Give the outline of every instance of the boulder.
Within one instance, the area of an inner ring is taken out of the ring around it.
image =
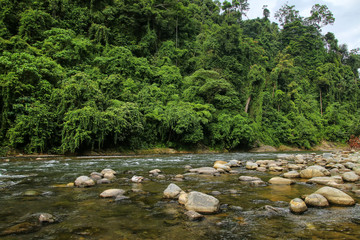
[[[97,180],[97,182],[95,183],[100,184],[108,184],[112,182],[108,179],[106,178],[104,178],[102,179]]]
[[[203,219],[204,216],[197,212],[191,210],[186,212],[185,213],[185,214],[189,219],[190,220],[192,221],[199,220]]]
[[[182,191],[181,191],[178,198],[178,202],[181,204],[185,205],[188,199],[188,194],[186,192]]]
[[[171,185],[170,183],[166,189],[165,189],[163,193],[164,197],[164,198],[177,199],[179,196],[180,192],[182,192],[182,189],[175,184],[171,183]]]
[[[221,169],[227,171],[231,171],[231,170],[230,166],[226,165],[228,163],[224,161],[216,161],[213,166],[213,168],[217,169],[217,170]]]
[[[352,172],[347,172],[342,175],[342,176],[344,180],[344,181],[351,182],[355,182],[359,180],[360,178],[360,176],[355,173],[356,172],[350,171]]]
[[[39,217],[38,218],[39,222],[44,223],[42,222],[50,223],[54,223],[56,220],[56,218],[52,215],[48,213],[40,213]]]
[[[304,158],[304,156],[300,154],[299,154],[295,156],[295,160],[294,158],[296,164],[301,164],[305,163]]]
[[[104,175],[104,178],[111,180],[115,178],[115,175],[114,174],[110,172],[106,172]]]
[[[335,188],[326,186],[321,188],[314,193],[319,194],[325,197],[329,202],[330,203],[340,205],[350,206],[355,204],[355,200],[347,194],[340,190]]]
[[[119,195],[121,195],[125,193],[125,191],[121,189],[110,189],[103,191],[100,195],[100,197],[104,198],[108,198],[115,197]]]
[[[353,169],[356,174],[360,176],[360,167],[357,167]]]
[[[226,165],[230,166],[231,167],[236,167],[240,166],[240,162],[237,160],[230,160]]]
[[[303,167],[302,166],[294,164],[288,164],[288,168],[291,169],[295,170],[299,170]]]
[[[79,177],[75,180],[74,185],[78,187],[87,187],[94,186],[95,184],[94,180],[86,176],[81,176]]]
[[[140,176],[138,176],[134,175],[131,179],[131,181],[135,183],[139,183],[143,181],[144,179],[144,177]]]
[[[352,170],[357,167],[355,163],[349,162],[348,162],[344,164],[345,167],[349,169],[353,169]]]
[[[239,179],[241,181],[252,181],[261,180],[259,177],[245,176],[240,176]]]
[[[95,181],[102,179],[103,175],[100,173],[96,172],[92,172],[90,175],[90,179],[91,178]]]
[[[300,173],[294,170],[292,171],[290,171],[286,173],[284,173],[284,177],[287,178],[298,178],[300,177]]]
[[[157,175],[162,172],[161,171],[160,169],[152,169],[154,170],[150,170],[149,173],[150,174]]]
[[[101,172],[102,175],[106,175],[104,174],[109,173],[116,175],[117,173],[117,172],[111,169],[103,169]]]
[[[255,163],[250,161],[247,161],[246,164],[246,169],[251,170],[256,170],[258,168],[258,164]]]
[[[274,177],[270,179],[269,182],[270,184],[279,185],[289,185],[295,183],[292,180],[280,177]]]
[[[319,194],[316,194],[315,193],[308,195],[305,199],[305,203],[310,206],[319,207],[325,207],[329,206],[329,203],[325,197]]]
[[[305,203],[302,199],[298,198],[296,198],[290,201],[290,208],[291,212],[296,213],[302,213],[306,211],[307,211],[307,207]]]
[[[331,177],[314,177],[308,180],[307,179],[307,183],[314,183],[324,185],[342,184],[342,178],[339,176],[335,176]]]
[[[318,177],[329,176],[330,174],[330,172],[323,167],[322,166],[314,165],[313,165],[301,171],[300,174],[301,178],[309,178]]]
[[[122,195],[117,195],[115,199],[116,202],[118,202],[130,199],[129,197]]]
[[[194,191],[193,191],[188,194],[188,199],[185,205],[186,210],[191,210],[202,213],[213,213],[218,211],[219,207],[219,200],[214,197],[200,192]]]
[[[189,172],[193,173],[204,174],[209,175],[213,175],[219,172],[214,168],[210,167],[202,167],[200,168],[189,169]]]

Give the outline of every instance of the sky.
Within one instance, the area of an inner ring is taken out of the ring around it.
[[[338,40],[338,44],[346,44],[349,50],[356,48],[360,48],[360,0],[247,0],[250,5],[250,9],[247,14],[249,18],[262,17],[262,9],[263,5],[267,5],[271,15],[271,20],[276,22],[274,15],[277,10],[286,3],[289,5],[295,5],[295,9],[300,11],[300,15],[307,18],[310,14],[311,7],[316,4],[324,5],[325,4],[333,14],[335,18],[335,23],[322,28],[322,33],[333,32]]]

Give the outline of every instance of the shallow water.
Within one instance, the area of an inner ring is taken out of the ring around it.
[[[185,191],[194,190],[209,193],[214,190],[222,192],[217,197],[223,205],[219,213],[206,216],[204,221],[192,222],[184,217],[185,208],[176,202],[163,199],[161,194],[175,175],[184,173],[184,165],[195,167],[210,166],[217,160],[228,161],[234,159],[243,161],[265,159],[275,159],[277,155],[270,153],[263,154],[247,153],[228,153],[226,154],[197,154],[107,158],[61,158],[41,160],[27,159],[12,159],[8,162],[0,161],[0,232],[14,225],[27,221],[32,214],[46,212],[55,215],[58,219],[57,223],[45,225],[33,232],[24,234],[1,236],[0,239],[325,239],[360,239],[360,227],[351,221],[353,217],[360,217],[360,206],[342,208],[334,207],[323,209],[311,208],[303,215],[290,214],[287,203],[293,198],[316,191],[320,186],[306,184],[302,182],[289,186],[275,186],[253,187],[242,183],[237,180],[240,175],[245,175],[257,176],[266,181],[275,175],[247,170],[243,167],[238,168],[239,175],[201,176],[188,176],[184,182],[174,182]],[[88,175],[95,170],[99,172],[105,168],[110,168],[120,173],[113,183],[89,188],[69,188],[64,185],[75,180],[79,175]],[[130,197],[130,201],[116,202],[111,199],[100,199],[99,194],[108,188],[121,188],[128,191],[125,195]],[[134,174],[148,177],[148,171],[157,168],[161,169],[166,177],[165,181],[153,178],[140,184],[132,184],[129,180]],[[274,207],[277,213],[266,209],[268,205]],[[360,199],[353,196],[358,203]],[[241,210],[233,206],[240,206]]]

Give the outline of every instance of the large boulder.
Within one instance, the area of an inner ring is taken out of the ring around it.
[[[74,186],[81,187],[88,187],[93,186],[95,185],[95,181],[92,179],[86,176],[81,176],[77,178],[74,183],[76,185]]]
[[[314,165],[313,165],[301,171],[300,174],[301,178],[309,178],[318,177],[329,176],[330,174],[330,172],[323,167],[322,166]]]
[[[186,210],[191,210],[202,213],[213,213],[218,211],[219,207],[219,200],[214,197],[200,192],[194,191],[193,191],[188,194],[188,199],[185,205]]]
[[[306,211],[307,211],[307,207],[305,203],[302,199],[298,198],[296,198],[290,201],[290,208],[291,212],[296,213],[302,213]]]
[[[350,182],[354,182],[359,180],[360,178],[360,176],[355,173],[356,172],[350,171],[352,172],[347,172],[342,175],[344,176],[342,176],[345,181]]]
[[[110,189],[103,191],[100,195],[100,197],[107,198],[115,197],[119,195],[121,195],[125,193],[125,191],[121,189]]]
[[[179,195],[182,191],[182,189],[175,184],[171,183],[171,185],[170,183],[166,189],[165,189],[163,193],[164,197],[165,198],[176,199],[180,196]]]
[[[319,207],[325,207],[329,206],[329,203],[325,197],[319,194],[318,194],[312,193],[314,194],[311,194],[305,198],[305,203],[310,206]]]
[[[321,188],[314,193],[319,194],[325,197],[329,202],[330,203],[340,205],[350,206],[355,204],[355,200],[347,194],[340,190],[335,188],[326,186]]]
[[[289,185],[295,183],[292,180],[280,177],[274,177],[270,179],[269,182],[270,184],[279,185]]]

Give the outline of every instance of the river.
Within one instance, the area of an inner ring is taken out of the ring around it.
[[[180,239],[329,239],[360,239],[360,226],[353,221],[353,217],[360,217],[360,206],[347,207],[311,208],[302,215],[295,215],[289,212],[289,200],[315,191],[321,186],[308,184],[300,180],[292,186],[252,186],[239,182],[238,177],[242,175],[256,176],[266,181],[275,175],[265,172],[248,171],[243,167],[237,168],[238,174],[223,174],[219,176],[192,175],[186,176],[184,182],[175,182],[171,179],[177,174],[184,174],[184,166],[189,164],[193,167],[212,166],[215,160],[229,161],[234,159],[243,161],[252,160],[275,159],[276,153],[226,153],[224,154],[189,154],[107,158],[95,157],[48,158],[40,160],[15,158],[8,161],[0,158],[0,232],[29,221],[34,214],[47,212],[57,217],[56,223],[37,226],[21,233],[1,236],[1,239]],[[184,216],[185,209],[175,201],[166,200],[162,198],[163,191],[172,181],[186,191],[195,190],[209,194],[213,191],[218,191],[222,194],[215,196],[220,200],[221,206],[219,213],[205,216],[204,221],[190,221]],[[110,168],[118,172],[117,178],[110,184],[97,185],[90,188],[80,188],[66,187],[66,183],[73,182],[78,176],[87,175],[95,171],[99,172],[105,168]],[[116,202],[112,199],[103,199],[98,196],[103,191],[112,188],[120,188],[126,190],[131,200]],[[150,177],[148,171],[156,168],[161,169],[166,177],[162,180]],[[150,179],[140,184],[133,183],[129,180],[133,175],[143,176]],[[353,196],[358,203],[360,198]]]

